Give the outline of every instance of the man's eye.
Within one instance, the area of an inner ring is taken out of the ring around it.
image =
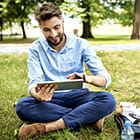
[[[48,32],[50,30],[48,29],[43,29],[44,32]]]
[[[60,25],[57,25],[56,27],[55,25],[55,29],[59,29],[60,27]]]

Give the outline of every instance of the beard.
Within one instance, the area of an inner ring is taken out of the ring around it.
[[[46,39],[48,43],[51,47],[56,47],[62,42],[64,37],[64,33],[57,35],[56,37],[60,38],[59,39],[58,43],[56,40],[56,43],[54,39],[50,37]]]

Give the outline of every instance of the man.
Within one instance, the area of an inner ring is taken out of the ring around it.
[[[52,84],[46,84],[44,87],[40,88],[37,85],[38,82],[45,81],[55,80],[74,79],[83,79],[85,82],[98,87],[106,87],[110,84],[111,80],[109,74],[96,54],[93,50],[93,47],[88,44],[86,40],[73,36],[64,33],[64,21],[62,17],[62,13],[58,7],[52,3],[45,3],[36,11],[36,19],[44,36],[38,40],[33,43],[29,51],[28,67],[29,71],[28,73],[29,81],[29,92],[31,96],[25,97],[20,100],[17,104],[16,109],[17,114],[21,120],[30,122],[29,124],[25,124],[20,128],[19,133],[19,139],[24,140],[37,135],[60,129],[67,128],[73,129],[90,124],[94,124],[95,129],[101,132],[102,130],[104,117],[109,114],[114,110],[116,106],[116,102],[112,94],[102,91],[98,92],[90,91],[86,88],[79,89],[75,90],[61,91],[56,91],[58,85]],[[84,63],[86,63],[93,75],[85,75]]]

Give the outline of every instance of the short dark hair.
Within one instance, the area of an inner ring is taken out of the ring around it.
[[[37,20],[40,24],[40,21],[44,21],[49,19],[53,17],[54,16],[56,16],[60,18],[62,17],[62,13],[58,6],[51,2],[49,2],[45,3],[47,2],[43,3],[41,7],[38,8],[35,14],[36,21]]]

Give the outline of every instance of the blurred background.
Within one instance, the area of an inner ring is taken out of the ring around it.
[[[94,39],[96,35],[129,35],[129,39],[140,39],[139,33],[140,27],[140,0],[83,0],[46,0],[48,1],[40,0],[0,0],[0,40],[3,40],[8,37],[17,36],[24,39],[32,37],[38,37],[42,35],[39,28],[37,23],[34,18],[34,13],[38,6],[39,6],[44,2],[53,2],[57,4],[61,9],[63,13],[63,16],[65,24],[65,31],[76,35],[85,38],[90,38]]]

